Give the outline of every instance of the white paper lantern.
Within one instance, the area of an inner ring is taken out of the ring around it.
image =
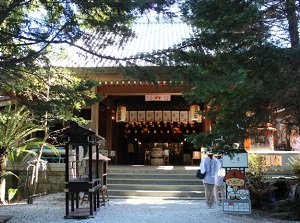
[[[126,107],[124,106],[119,106],[117,107],[116,118],[116,122],[125,122],[126,120]]]
[[[200,122],[201,124],[202,120],[202,115],[199,114],[200,110],[200,106],[198,105],[191,105],[190,108],[190,122]]]

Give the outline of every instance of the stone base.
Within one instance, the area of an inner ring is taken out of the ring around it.
[[[163,158],[154,158],[156,159],[151,159],[151,166],[160,166],[164,165],[164,161]]]

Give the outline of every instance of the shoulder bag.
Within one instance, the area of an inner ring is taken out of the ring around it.
[[[205,175],[205,174],[206,173],[202,174],[200,169],[198,169],[196,173],[196,177],[200,179],[204,179]]]

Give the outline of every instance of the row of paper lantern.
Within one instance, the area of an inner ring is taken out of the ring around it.
[[[184,122],[202,122],[202,116],[200,113],[200,106],[198,105],[191,105],[189,111],[155,111],[127,111],[126,107],[124,106],[119,106],[117,107],[116,116],[116,122],[150,122]]]

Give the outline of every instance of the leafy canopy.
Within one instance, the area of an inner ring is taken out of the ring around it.
[[[224,143],[242,142],[245,138],[263,133],[258,128],[264,130],[267,122],[275,123],[280,116],[284,123],[299,125],[300,117],[298,99],[300,90],[299,86],[299,37],[298,28],[291,28],[292,25],[299,24],[298,18],[290,15],[299,13],[299,2],[293,1],[243,1],[239,0],[227,1],[214,0],[210,1],[194,0],[187,0],[180,6],[185,20],[195,27],[195,37],[188,40],[182,44],[192,50],[179,53],[180,57],[180,64],[178,62],[178,71],[184,75],[186,79],[191,81],[194,86],[193,90],[186,95],[187,100],[203,104],[203,115],[214,120],[212,131],[196,136],[196,145],[208,145],[215,138],[224,136]],[[179,65],[183,62],[188,65],[188,70]],[[285,110],[284,114],[278,114],[280,110]],[[288,29],[282,30],[288,24]],[[285,38],[281,35],[277,33],[285,34]],[[274,32],[275,27],[279,32]]]
[[[91,30],[103,35],[109,31],[121,37],[118,45],[134,36],[129,26],[136,15],[154,10],[160,12],[165,11],[169,14],[168,7],[176,1],[170,0],[144,1],[118,1],[104,0],[98,1],[88,0],[9,0],[0,2],[0,81],[0,91],[2,95],[7,95],[28,105],[40,116],[45,111],[52,112],[53,110],[61,112],[60,116],[69,119],[66,115],[85,104],[90,104],[100,100],[100,96],[95,94],[89,90],[97,83],[90,80],[78,80],[66,69],[52,67],[52,59],[58,56],[64,57],[63,47],[74,46],[88,53],[95,53],[88,40],[93,37]],[[113,39],[103,39],[100,47],[104,48],[111,44],[116,44]],[[100,59],[103,55],[96,54]],[[77,45],[79,39],[83,40]]]
[[[195,135],[189,135],[189,141],[194,143],[197,148],[204,146],[212,146],[213,141],[223,136],[223,140],[214,143],[214,147],[220,150],[230,150],[223,144],[231,145],[236,142],[243,143],[246,138],[255,137],[267,130],[266,123],[278,124],[278,122],[290,126],[300,124],[299,108],[300,80],[299,68],[300,64],[299,35],[299,1],[289,0],[272,1],[248,0],[234,0],[230,1],[214,0],[209,1],[201,0],[185,0],[180,6],[183,19],[194,28],[193,36],[174,48],[160,53],[161,61],[154,54],[153,61],[160,65],[165,65],[164,61],[170,61],[174,69],[173,74],[174,79],[183,80],[192,87],[190,92],[183,92],[187,102],[201,104],[201,112],[204,117],[212,120],[212,130]]]

